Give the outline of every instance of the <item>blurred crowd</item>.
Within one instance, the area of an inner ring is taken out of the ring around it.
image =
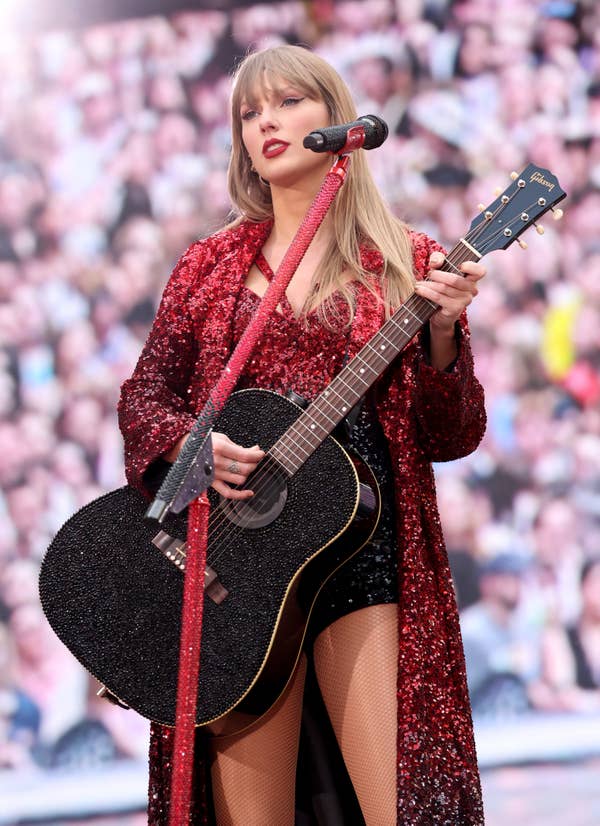
[[[0,36],[0,321],[0,767],[63,764],[145,752],[146,723],[95,698],[95,687],[46,625],[36,592],[40,561],[55,531],[81,505],[124,482],[121,440],[114,415],[120,384],[131,372],[173,263],[190,242],[221,227],[230,210],[225,182],[229,148],[228,101],[231,67],[250,47],[285,42],[309,44],[338,68],[353,90],[359,114],[380,114],[391,128],[388,142],[368,156],[377,180],[394,211],[450,248],[464,235],[479,207],[510,183],[508,174],[531,162],[553,172],[568,195],[562,222],[545,216],[543,237],[530,230],[526,252],[514,245],[487,258],[489,272],[470,314],[477,371],[486,391],[489,425],[483,444],[470,458],[436,468],[440,504],[462,618],[474,714],[499,718],[527,710],[590,712],[600,710],[600,5],[592,0],[367,0],[363,2],[318,0],[255,5],[230,12],[198,11],[19,38]]]

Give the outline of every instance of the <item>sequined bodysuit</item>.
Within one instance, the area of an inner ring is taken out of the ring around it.
[[[371,605],[398,602],[393,478],[389,453],[370,392],[363,403],[348,438],[348,443],[370,466],[378,480],[381,496],[381,515],[375,532],[369,543],[330,578],[321,591],[311,615],[309,640],[343,614]],[[279,311],[272,314],[262,337],[246,367],[239,386],[269,389],[284,395],[291,390],[309,403],[325,388],[341,370],[347,357],[348,337],[348,307],[339,294],[333,296],[339,318],[334,330],[323,324],[315,311],[310,313],[306,319],[297,320],[287,299],[283,298]],[[238,297],[234,322],[234,344],[239,341],[260,299],[256,293],[244,286]],[[268,281],[274,275],[264,256],[260,252],[255,263]],[[357,301],[365,300],[364,289],[359,286],[355,291]]]

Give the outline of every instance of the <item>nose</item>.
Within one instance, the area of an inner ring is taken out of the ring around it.
[[[260,129],[264,133],[277,129],[279,124],[275,112],[271,106],[264,106],[262,109],[259,120]]]

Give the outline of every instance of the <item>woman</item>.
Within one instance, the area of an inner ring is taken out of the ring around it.
[[[295,392],[312,400],[414,289],[441,308],[367,395],[351,438],[377,471],[384,501],[382,519],[373,540],[333,578],[319,597],[306,653],[282,697],[264,717],[243,733],[209,741],[210,780],[217,825],[291,826],[294,822],[294,784],[306,660],[312,656],[317,680],[367,826],[407,823],[481,824],[481,801],[455,601],[436,506],[431,461],[454,459],[475,449],[484,431],[483,392],[473,374],[465,312],[485,271],[480,264],[463,264],[464,277],[443,272],[441,248],[424,236],[412,233],[388,211],[373,183],[362,152],[355,152],[346,182],[298,269],[247,366],[242,384]],[[237,70],[232,99],[232,148],[228,187],[240,217],[222,232],[192,245],[178,263],[165,290],[157,318],[134,373],[121,389],[120,414],[130,483],[145,489],[159,460],[173,461],[264,291],[330,167],[332,156],[312,153],[301,146],[304,136],[316,128],[357,118],[347,87],[327,63],[301,47],[282,46],[249,55]],[[241,448],[221,434],[214,434],[215,490],[230,500],[252,496],[243,483],[264,454],[259,447]],[[172,732],[153,727],[150,823],[166,823]],[[197,802],[197,821],[212,820],[202,802]]]

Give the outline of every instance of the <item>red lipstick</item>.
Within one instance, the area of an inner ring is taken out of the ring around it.
[[[262,153],[265,158],[269,159],[277,156],[285,151],[289,145],[287,142],[275,139],[269,139],[263,144]]]

